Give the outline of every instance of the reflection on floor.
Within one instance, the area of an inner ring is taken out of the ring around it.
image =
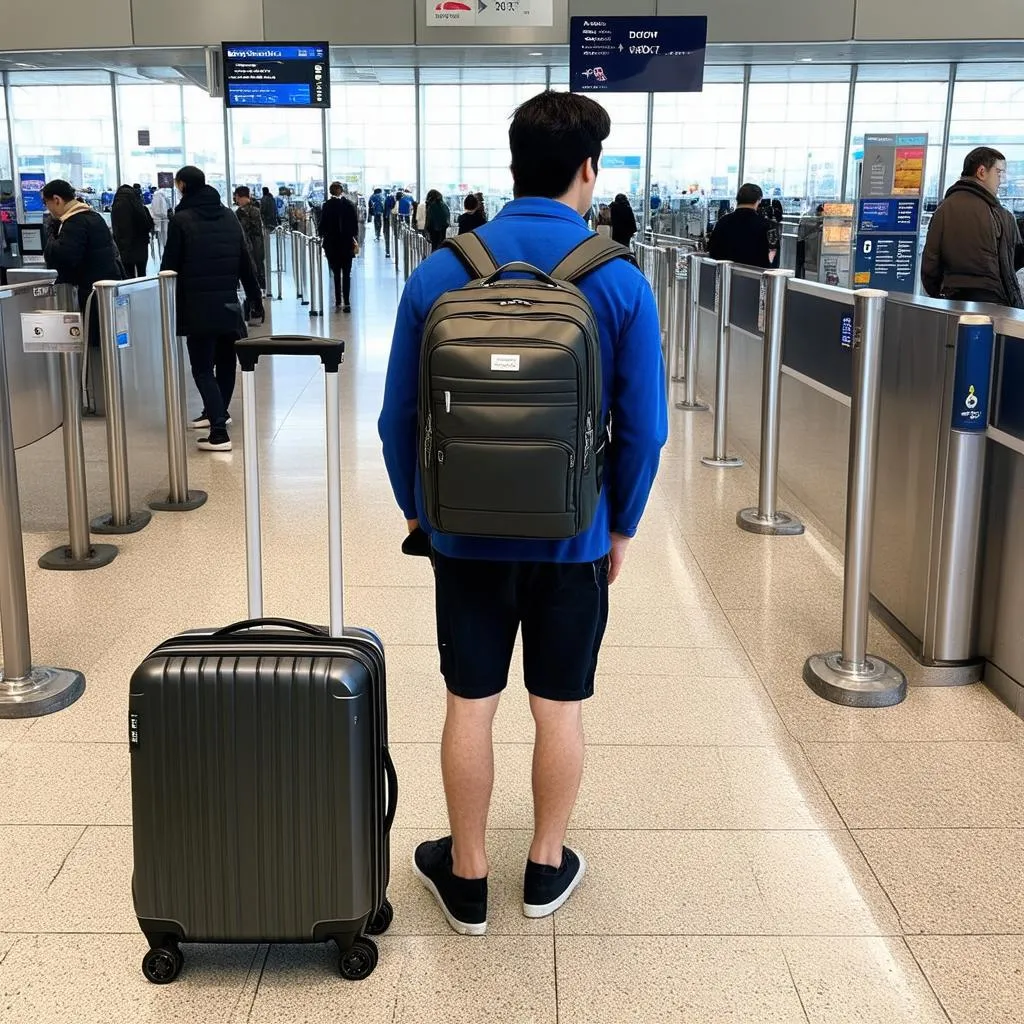
[[[839,628],[840,562],[812,531],[802,538],[764,539],[735,530],[733,516],[756,497],[754,472],[706,470],[698,460],[710,447],[710,418],[674,414],[671,440],[643,528],[618,586],[595,698],[587,708],[588,768],[571,835],[593,865],[583,888],[552,921],[526,921],[517,906],[531,820],[528,781],[531,727],[520,679],[510,687],[496,724],[498,779],[492,817],[491,934],[474,941],[453,936],[406,866],[414,843],[446,826],[437,756],[444,695],[436,668],[430,570],[398,553],[403,525],[386,483],[375,430],[399,279],[372,240],[356,272],[355,312],[321,325],[351,342],[344,372],[344,458],[348,617],[378,630],[388,644],[392,743],[403,786],[394,839],[394,928],[381,942],[381,965],[366,983],[344,983],[319,947],[188,947],[186,972],[172,987],[150,987],[139,972],[145,945],[132,913],[126,698],[129,673],[151,646],[180,629],[238,619],[245,612],[241,454],[190,457],[191,485],[209,490],[209,504],[191,514],[161,514],[139,535],[119,539],[121,557],[102,573],[43,574],[34,559],[61,539],[63,504],[58,438],[20,455],[35,660],[85,669],[88,691],[74,707],[41,721],[0,721],[0,1017],[18,1024],[111,1022],[483,1022],[587,1024],[749,1022],[1007,1024],[1024,1021],[1024,726],[983,687],[913,690],[903,707],[880,711],[848,710],[821,702],[804,687],[799,673],[806,654],[835,646]],[[326,613],[321,371],[311,361],[276,359],[259,378],[268,610],[318,622]],[[166,478],[160,425],[140,416],[130,433],[139,496]],[[101,423],[88,424],[93,512],[105,501]],[[307,312],[288,298],[272,307],[275,328],[305,330]],[[887,634],[876,628],[871,644],[899,662],[905,658]]]

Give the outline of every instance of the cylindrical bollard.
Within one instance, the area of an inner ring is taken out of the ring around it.
[[[665,250],[665,266],[663,274],[665,286],[664,290],[666,306],[663,321],[666,327],[665,364],[666,390],[666,399],[670,402],[674,368],[678,362],[679,338],[679,319],[678,312],[680,304],[676,278],[676,269],[678,252],[676,248],[670,247]]]
[[[301,304],[305,306],[310,305],[310,267],[308,241],[308,236],[298,235],[297,237],[299,244],[297,271],[300,283],[299,287]]]
[[[293,230],[289,232],[291,240],[292,266],[292,271],[295,281],[296,295],[296,299],[301,301],[303,299],[301,265],[301,236],[299,232]]]
[[[853,371],[854,389],[851,416],[844,565],[842,650],[809,657],[802,672],[807,685],[821,697],[838,704],[857,707],[890,707],[906,697],[907,682],[903,672],[879,657],[867,653],[871,564],[881,389],[881,373],[886,291],[866,289],[855,292]]]
[[[0,669],[0,719],[33,717],[55,712],[73,703],[84,692],[85,680],[81,673],[71,670],[32,666],[30,634],[20,506],[5,347],[0,343],[0,494],[4,495],[0,507],[0,632],[2,636],[3,665]]]
[[[277,300],[282,300],[283,296],[283,278],[285,266],[287,248],[283,229],[279,227],[275,229],[274,235],[277,252],[277,266],[276,270],[277,276]]]
[[[321,254],[320,239],[310,236],[307,240],[307,252],[310,275],[310,316],[323,316],[323,268]]]
[[[273,298],[272,278],[273,274],[273,258],[271,242],[272,238],[269,232],[264,231],[264,298],[269,299]]]
[[[758,504],[757,508],[745,508],[737,513],[737,525],[748,532],[764,535],[798,535],[804,532],[804,526],[794,515],[777,509],[777,485],[779,450],[781,370],[784,319],[788,279],[794,275],[792,270],[768,270],[762,278],[765,300],[764,341],[762,377],[761,439]]]
[[[699,302],[700,280],[702,271],[701,256],[699,252],[692,252],[686,257],[687,269],[687,278],[682,340],[684,360],[684,399],[676,403],[676,408],[685,411],[706,411],[709,406],[697,400],[697,384],[699,349],[699,321],[700,311]]]
[[[732,261],[720,261],[717,265],[718,280],[716,290],[716,320],[717,332],[713,451],[712,455],[701,457],[704,465],[715,468],[735,468],[743,465],[743,460],[736,456],[729,456],[727,442],[729,369],[730,355],[730,313],[732,270]]]
[[[672,270],[672,286],[675,293],[672,302],[672,330],[675,336],[674,357],[668,370],[673,383],[682,383],[685,379],[684,370],[686,322],[689,299],[689,262],[684,251],[677,250],[676,262]]]
[[[106,409],[107,450],[111,512],[94,519],[91,524],[92,532],[103,534],[124,534],[138,532],[151,522],[151,513],[147,510],[131,511],[129,475],[123,389],[120,366],[120,354],[116,337],[116,301],[118,297],[118,281],[100,281],[94,287],[99,316],[104,398]]]
[[[169,483],[168,493],[161,492],[150,497],[147,503],[153,511],[190,511],[203,505],[207,500],[207,493],[201,490],[190,490],[188,484],[186,420],[180,343],[176,331],[176,272],[162,270],[159,275],[159,289],[168,457]]]

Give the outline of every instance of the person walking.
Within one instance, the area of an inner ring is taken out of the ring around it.
[[[358,250],[358,216],[355,206],[345,194],[341,182],[335,182],[330,185],[330,197],[323,207],[319,227],[319,236],[322,240],[324,253],[331,271],[334,288],[335,311],[351,312],[350,298],[352,262]]]
[[[383,217],[384,212],[383,195],[382,188],[378,187],[374,189],[368,201],[368,213],[374,225],[375,238],[378,242],[381,238]]]
[[[273,232],[277,227],[279,223],[279,218],[276,202],[268,186],[263,186],[261,199],[259,204],[262,221],[266,232]]]
[[[386,258],[390,258],[391,254],[391,244],[394,233],[396,210],[396,197],[388,190],[383,197],[383,231],[385,246],[385,254]]]
[[[262,297],[249,249],[237,218],[222,204],[219,192],[207,184],[203,170],[187,165],[176,172],[175,185],[182,198],[170,223],[161,269],[177,272],[177,333],[186,337],[193,377],[205,405],[202,414],[190,425],[207,433],[198,440],[199,449],[217,452],[232,451],[232,444],[227,429],[231,422],[228,411],[235,385],[236,371],[235,341],[246,336],[245,318],[237,296],[240,281],[253,314],[258,317],[263,315]]]
[[[615,242],[628,247],[637,231],[637,225],[634,212],[628,199],[624,194],[618,193],[609,207],[611,224],[611,237]]]
[[[129,185],[122,185],[117,190],[111,206],[111,229],[126,273],[129,278],[146,276],[149,253],[149,240],[155,229],[153,218],[144,204],[140,191]]]
[[[263,217],[260,209],[252,203],[250,188],[244,185],[236,187],[233,197],[236,207],[236,216],[241,226],[261,290],[265,295],[267,289],[266,272],[265,268],[266,248]]]
[[[717,260],[729,260],[749,266],[767,269],[772,264],[773,248],[777,248],[777,224],[758,212],[763,195],[761,188],[757,184],[747,183],[738,189],[735,211],[719,218],[708,241],[708,250],[711,258]]]
[[[971,151],[965,159],[961,177],[946,193],[930,222],[921,267],[922,284],[928,296],[964,301],[985,302],[1024,309],[1024,297],[1015,273],[1024,266],[1024,247],[1015,217],[998,201],[998,192],[1005,180],[1007,169],[1005,157],[998,150],[983,146]]]
[[[478,935],[486,932],[488,909],[487,821],[494,779],[492,726],[521,626],[525,680],[536,730],[533,758],[534,833],[526,859],[522,896],[523,915],[533,919],[550,915],[565,903],[583,879],[587,865],[582,853],[565,845],[566,831],[582,779],[584,752],[582,705],[594,692],[595,670],[608,615],[608,588],[618,577],[650,494],[667,434],[667,408],[658,313],[650,286],[632,262],[616,258],[580,280],[578,285],[597,317],[603,383],[597,423],[614,409],[614,440],[604,459],[605,480],[591,525],[575,537],[557,541],[500,539],[431,532],[439,650],[448,696],[440,759],[451,834],[421,843],[414,852],[413,869],[456,933]],[[515,199],[477,233],[499,266],[521,260],[547,274],[591,235],[581,214],[591,207],[603,143],[612,128],[606,111],[586,95],[547,91],[518,107],[509,131]],[[470,275],[454,251],[447,247],[417,268],[403,290],[389,361],[379,431],[392,488],[411,533],[428,528],[419,471],[418,405],[421,349],[427,320],[438,297],[466,285]],[[520,368],[518,356],[502,355],[503,369]]]
[[[458,218],[458,234],[463,234],[474,231],[486,223],[486,219],[476,195],[468,194],[464,201],[464,213]]]
[[[451,220],[451,212],[440,193],[436,190],[429,190],[426,199],[426,228],[433,252],[438,251],[444,243]]]

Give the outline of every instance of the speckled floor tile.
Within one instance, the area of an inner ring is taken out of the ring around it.
[[[907,941],[953,1024],[1020,1024],[1024,1019],[1024,936],[910,936]]]
[[[0,829],[0,862],[5,866],[0,875],[0,931],[13,930],[19,915],[35,910],[68,856],[85,831],[81,826],[2,825]]]

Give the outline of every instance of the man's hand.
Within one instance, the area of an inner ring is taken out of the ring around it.
[[[419,523],[417,519],[406,520],[408,532],[411,534],[416,531],[419,527]]]
[[[616,580],[623,565],[631,538],[615,533],[611,533],[611,547],[609,555],[610,564],[608,578],[609,584],[613,584]]]

